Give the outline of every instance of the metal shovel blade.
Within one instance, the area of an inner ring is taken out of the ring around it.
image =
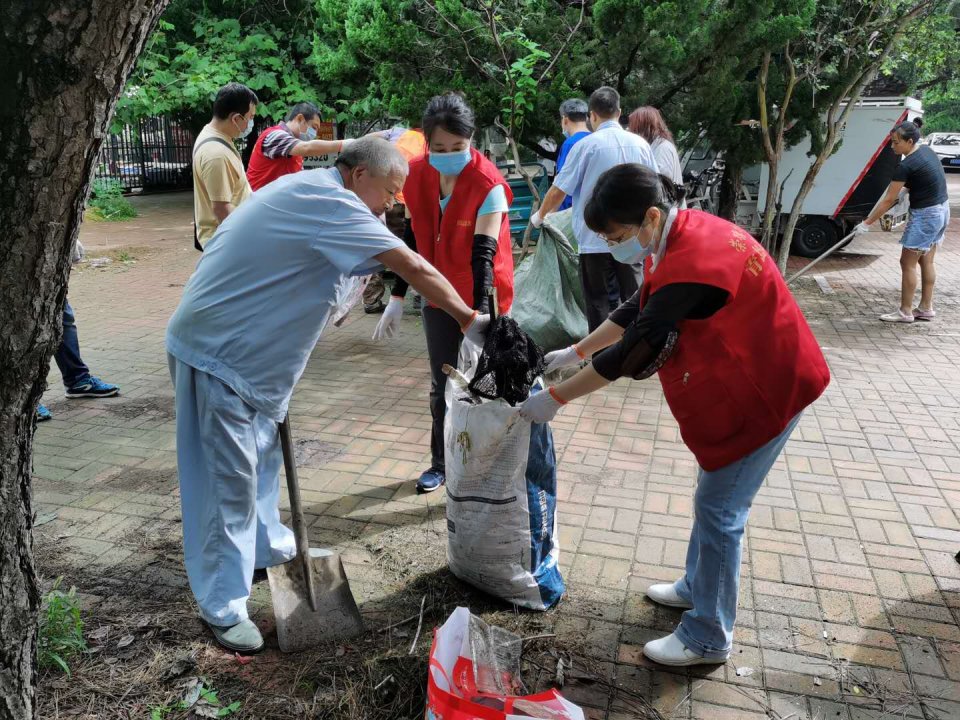
[[[268,568],[268,577],[273,602],[279,645],[282,652],[294,652],[313,647],[325,641],[355,636],[363,630],[362,620],[338,553],[325,549],[312,548],[308,551],[316,605],[316,610],[311,609],[310,596],[306,583],[302,560],[299,556],[281,565]]]

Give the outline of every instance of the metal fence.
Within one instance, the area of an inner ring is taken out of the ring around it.
[[[138,188],[144,191],[154,191],[190,188],[192,180],[191,155],[195,136],[187,127],[167,117],[152,117],[141,120],[135,125],[126,125],[119,134],[110,134],[102,147],[95,174],[95,180],[114,180],[120,183],[127,192]]]

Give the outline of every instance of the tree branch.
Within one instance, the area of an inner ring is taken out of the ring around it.
[[[491,74],[471,53],[467,35],[471,31],[462,29],[454,23],[441,12],[431,0],[423,0],[424,5],[431,9],[438,18],[448,26],[458,37],[462,44],[467,58],[476,68],[482,75],[495,82],[501,83],[500,79]]]
[[[542,83],[552,69],[556,62],[566,49],[574,36],[579,30],[582,24],[584,17],[586,2],[585,0],[580,5],[580,14],[576,25],[572,28],[564,41],[538,79],[538,85]]]

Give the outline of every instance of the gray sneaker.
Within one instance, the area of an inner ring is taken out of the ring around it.
[[[219,626],[207,623],[219,644],[228,650],[243,654],[252,654],[261,651],[265,645],[262,635],[254,622],[246,619],[235,625],[231,626]]]

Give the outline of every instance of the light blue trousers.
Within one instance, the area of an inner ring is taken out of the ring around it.
[[[279,476],[282,460],[277,423],[245,403],[230,387],[214,377],[167,355],[175,392],[177,457],[183,524],[184,557],[188,579],[203,619],[215,625],[231,626],[247,618],[246,602],[250,594],[254,569],[283,563],[297,555],[293,533],[281,523],[279,512]]]
[[[694,504],[695,515],[686,560],[685,575],[674,585],[678,595],[692,604],[694,609],[684,612],[676,634],[686,647],[705,657],[723,657],[730,653],[737,610],[743,534],[753,500],[800,418],[798,413],[780,435],[742,459],[715,471],[700,470]]]

